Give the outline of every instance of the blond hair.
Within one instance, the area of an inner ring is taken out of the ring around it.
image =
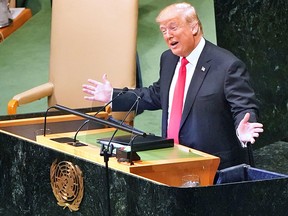
[[[173,18],[178,16],[179,17],[181,18],[189,24],[191,25],[195,25],[197,22],[199,26],[202,34],[203,32],[202,25],[200,20],[194,7],[190,4],[184,2],[182,3],[176,3],[168,6],[163,9],[156,18],[156,22],[159,23],[163,22],[165,20]]]

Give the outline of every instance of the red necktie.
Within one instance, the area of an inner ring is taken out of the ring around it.
[[[170,117],[168,129],[168,138],[173,138],[175,143],[179,143],[179,132],[183,106],[184,94],[186,75],[186,66],[189,62],[188,61],[184,56],[181,61],[181,65],[179,71],[178,79],[175,87],[172,104]]]

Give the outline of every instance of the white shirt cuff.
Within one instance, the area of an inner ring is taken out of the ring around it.
[[[247,142],[248,144],[247,140],[246,142],[241,141],[240,138],[240,137],[237,130],[236,131],[236,135],[242,147],[243,148],[247,148]]]

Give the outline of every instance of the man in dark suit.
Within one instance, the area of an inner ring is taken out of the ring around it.
[[[193,6],[186,3],[178,3],[169,6],[162,10],[156,19],[159,24],[164,39],[170,49],[162,54],[160,62],[160,79],[147,88],[139,88],[132,91],[141,97],[139,104],[139,111],[162,109],[162,137],[174,138],[175,142],[208,153],[219,156],[221,160],[219,169],[243,163],[247,163],[243,146],[248,142],[254,143],[256,138],[263,130],[263,124],[257,123],[258,107],[254,92],[249,83],[249,76],[245,64],[230,52],[219,47],[204,39],[201,23]],[[107,102],[120,92],[113,88],[104,74],[102,83],[89,79],[90,85],[83,85],[83,92],[91,94],[84,99]],[[113,101],[113,110],[122,111],[128,110],[135,101],[135,94],[124,94]],[[178,78],[184,74],[184,78],[178,82]],[[181,110],[180,117],[175,114]]]

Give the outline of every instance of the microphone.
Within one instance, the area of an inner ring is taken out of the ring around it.
[[[112,135],[107,145],[107,147],[106,149],[103,143],[101,147],[100,155],[105,157],[106,154],[106,158],[105,160],[109,160],[108,158],[112,155],[113,149],[114,148],[113,144],[111,144],[112,141],[117,132],[118,132],[119,128],[117,128]],[[121,125],[122,126],[128,116],[132,111],[135,106],[136,106],[136,110],[135,108],[136,114],[138,109],[139,100],[142,99],[142,93],[140,96],[136,94],[136,93],[132,91],[131,93],[132,93],[136,96],[136,100],[135,101],[127,112],[125,116],[121,121],[119,125]],[[125,126],[130,129],[131,129],[131,134],[135,134],[135,132],[138,136],[140,132],[141,135],[142,133],[142,131],[138,130],[135,130],[134,127],[129,127]],[[132,147],[130,144],[131,148],[131,157],[130,161],[132,164]],[[146,136],[146,133],[143,133],[144,134],[140,136]],[[107,158],[107,154],[108,156]]]
[[[113,122],[117,124],[121,124],[125,126],[126,127],[130,128],[131,130],[136,131],[143,132],[144,134],[144,131],[137,129],[132,126],[128,124],[126,124],[123,122],[121,121],[123,120],[118,120],[114,118],[111,116],[109,116],[107,120],[111,122]],[[149,135],[152,135],[150,132]]]
[[[131,129],[118,124],[113,123],[103,119],[80,112],[69,108],[58,104],[55,105],[50,107],[46,110],[46,112],[44,118],[44,136],[46,135],[46,131],[47,119],[48,111],[53,108],[55,109],[64,111],[74,115],[82,117],[82,118],[91,120],[104,125],[107,126],[113,127],[130,133],[135,133],[142,136],[146,136],[146,132],[134,131]]]
[[[102,111],[116,99],[120,96],[126,93],[129,89],[126,87],[125,87],[113,98],[104,106],[93,115],[96,116]],[[76,145],[80,144],[82,143],[78,143],[77,136],[81,129],[89,122],[91,121],[89,119],[87,120],[76,130],[73,140],[72,145],[78,146]]]

